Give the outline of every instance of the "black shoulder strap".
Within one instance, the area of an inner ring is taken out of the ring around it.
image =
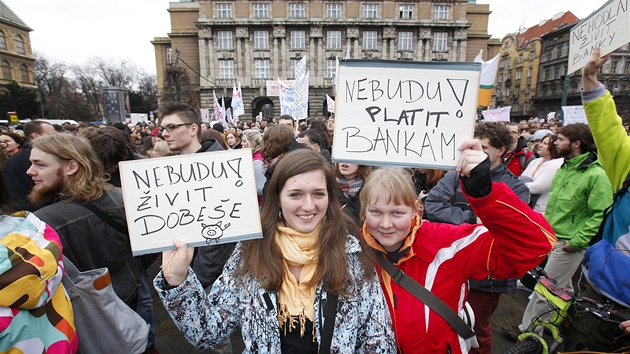
[[[77,202],[77,204],[82,206],[88,209],[94,213],[98,217],[107,224],[119,232],[124,234],[128,234],[128,230],[126,226],[116,222],[112,217],[93,204],[89,202]]]
[[[330,353],[330,349],[331,345],[335,322],[336,315],[337,311],[338,295],[327,291],[327,300],[324,309],[324,317],[325,319],[321,335],[321,340],[319,354],[326,354]]]
[[[465,339],[469,339],[475,336],[474,332],[452,309],[436,296],[392,264],[382,253],[378,254],[379,261],[382,267],[392,278],[392,280],[404,288],[415,297],[437,313],[452,326],[460,336]]]

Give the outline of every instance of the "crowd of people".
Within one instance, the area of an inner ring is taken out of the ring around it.
[[[0,184],[2,215],[0,219],[0,351],[77,353],[78,342],[91,340],[77,336],[70,301],[61,284],[64,257],[72,261],[80,271],[108,267],[115,294],[150,325],[145,353],[156,353],[151,283],[173,320],[191,345],[217,353],[232,353],[231,334],[240,328],[246,353],[491,353],[492,339],[491,319],[502,294],[513,294],[517,288],[532,287],[524,273],[540,264],[561,286],[572,290],[574,273],[583,271],[587,282],[574,289],[600,301],[607,301],[629,314],[630,294],[626,269],[630,266],[630,192],[630,139],[608,91],[597,81],[596,72],[607,59],[595,53],[583,71],[583,101],[590,125],[533,120],[510,123],[481,122],[476,125],[474,138],[460,144],[461,157],[454,171],[417,168],[394,168],[331,162],[335,118],[312,118],[300,123],[286,114],[270,122],[202,123],[194,109],[177,102],[162,102],[157,123],[57,126],[35,120],[17,129],[0,130],[2,169]],[[211,153],[231,149],[251,149],[263,238],[191,249],[173,233],[174,250],[136,257],[131,251],[118,166],[118,162],[199,153]],[[572,320],[565,349],[607,351],[630,344],[630,321],[619,324],[602,323],[582,313]],[[469,307],[474,311],[474,337],[465,338],[448,317],[393,276],[391,266],[436,296],[440,304],[462,318]],[[517,338],[535,317],[549,314],[549,303],[533,292],[520,323],[502,328],[509,337]],[[147,268],[161,258],[161,270],[155,279],[148,279]]]

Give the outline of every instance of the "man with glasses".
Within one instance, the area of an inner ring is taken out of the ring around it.
[[[201,123],[199,117],[192,107],[182,103],[170,101],[160,104],[159,111],[160,120],[158,129],[171,150],[179,154],[187,154],[217,151],[224,150],[215,139],[201,140]],[[227,243],[207,246],[196,248],[191,267],[207,292],[211,289],[212,285],[222,272],[225,264],[234,250],[235,243]],[[232,353],[231,340],[227,339],[210,352],[215,353]]]

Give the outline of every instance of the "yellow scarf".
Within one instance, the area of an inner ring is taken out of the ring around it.
[[[275,240],[283,255],[284,259],[285,274],[282,286],[278,293],[279,310],[278,315],[280,326],[287,330],[292,331],[297,323],[296,316],[300,323],[300,335],[304,336],[306,318],[314,322],[314,307],[315,285],[307,285],[314,275],[317,263],[317,251],[316,247],[320,230],[319,226],[312,232],[307,234],[301,233],[279,222],[275,236]],[[289,266],[302,267],[299,283],[289,269]]]

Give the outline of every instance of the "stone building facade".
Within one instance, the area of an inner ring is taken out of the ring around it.
[[[32,52],[29,33],[32,31],[10,8],[0,1],[0,85],[5,85],[13,81],[24,87],[36,88],[35,69],[35,59]]]
[[[511,106],[511,120],[516,121],[535,116],[534,103],[537,92],[537,86],[539,81],[541,58],[548,58],[548,54],[543,47],[543,36],[567,24],[575,23],[579,19],[570,12],[564,12],[556,15],[551,19],[542,21],[538,25],[522,30],[518,33],[509,34],[503,37],[500,53],[500,61],[496,81],[496,107]]]
[[[163,72],[166,65],[179,65],[187,68],[193,87],[198,91],[201,108],[212,108],[213,91],[226,97],[226,106],[230,100],[233,84],[241,81],[246,115],[242,120],[254,117],[261,111],[267,117],[279,116],[279,100],[267,91],[267,81],[293,79],[293,68],[301,58],[306,57],[310,73],[309,116],[326,116],[325,94],[333,96],[336,58],[405,60],[426,61],[472,61],[482,48],[487,53],[489,36],[487,32],[489,6],[466,0],[366,1],[353,0],[343,1],[239,1],[200,0],[195,2],[170,3],[171,31],[167,37],[157,37],[152,42],[155,48],[159,91],[164,87]]]

